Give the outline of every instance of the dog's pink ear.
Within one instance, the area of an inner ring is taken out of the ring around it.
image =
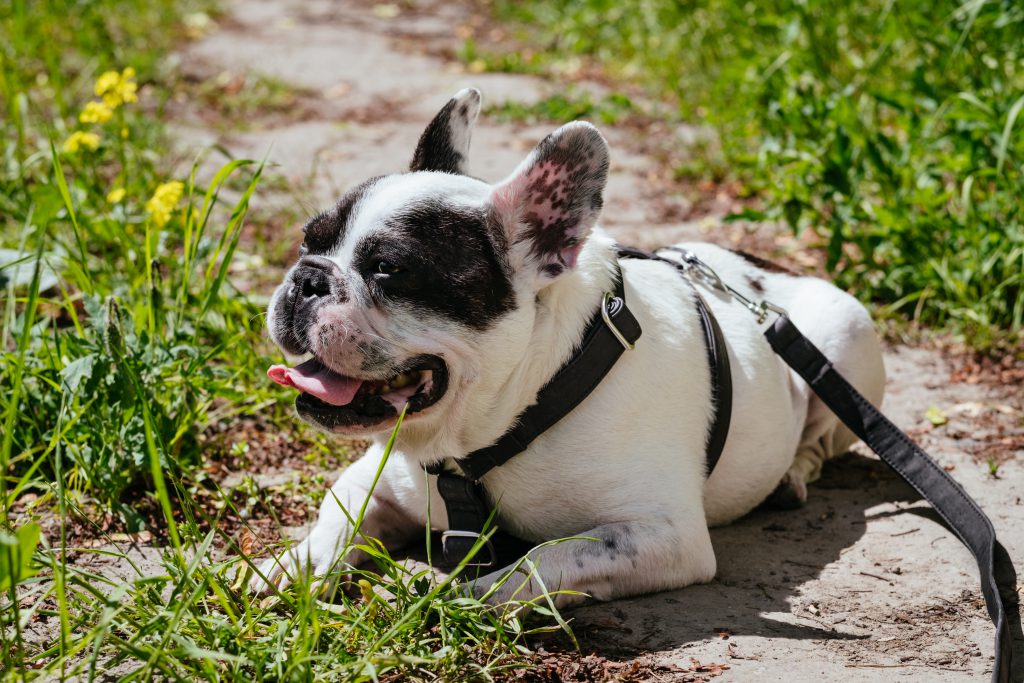
[[[455,174],[466,174],[467,162],[472,128],[479,114],[481,105],[481,94],[477,89],[466,88],[455,94],[433,119],[422,134],[410,165],[410,171],[437,171]]]
[[[561,127],[543,140],[520,165],[512,175],[494,188],[491,198],[493,216],[504,228],[509,241],[513,265],[522,268],[534,268],[542,280],[551,280],[575,266],[583,242],[596,222],[602,206],[602,196],[608,173],[608,148],[606,142],[594,126],[583,122],[574,122]]]

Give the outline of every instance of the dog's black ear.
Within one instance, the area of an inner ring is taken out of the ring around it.
[[[477,89],[467,88],[458,92],[441,110],[429,124],[420,138],[410,166],[410,171],[437,171],[455,174],[465,174],[467,170],[467,162],[472,128],[479,114],[481,105],[481,94]]]
[[[595,127],[586,122],[574,122],[561,127],[541,142],[510,177],[496,186],[491,195],[491,208],[495,220],[503,226],[510,245],[511,261],[516,267],[536,269],[542,284],[575,267],[577,257],[584,241],[595,224],[601,209],[609,162],[607,143]]]

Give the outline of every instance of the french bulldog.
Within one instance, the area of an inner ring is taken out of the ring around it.
[[[366,453],[342,473],[322,504],[318,521],[303,542],[264,563],[250,585],[260,592],[285,587],[301,573],[318,581],[335,567],[354,566],[366,557],[349,544],[354,519],[366,504],[357,544],[370,537],[394,547],[422,535],[427,520],[437,530],[448,529],[445,507],[424,466],[459,459],[500,439],[571,355],[617,273],[615,240],[597,225],[610,162],[607,143],[595,127],[582,121],[563,125],[540,142],[508,177],[493,185],[467,174],[468,147],[481,102],[479,91],[465,88],[448,101],[423,132],[408,171],[370,179],[348,191],[334,206],[308,221],[299,258],[272,297],[267,318],[270,335],[292,364],[270,368],[272,380],[296,388],[299,417],[331,433],[373,439]],[[732,424],[721,459],[709,477],[704,451],[714,411],[709,360],[695,302],[698,290],[672,267],[658,261],[624,259],[619,262],[628,305],[644,333],[581,404],[514,458],[481,479],[502,529],[530,542],[572,539],[532,549],[530,579],[500,583],[504,568],[479,577],[468,588],[495,603],[533,599],[553,590],[560,608],[589,596],[601,600],[677,588],[713,579],[717,569],[708,526],[725,524],[749,512],[780,487],[800,501],[826,459],[847,449],[856,439],[770,348],[754,315],[718,291],[701,291],[726,338],[733,384]],[[682,245],[715,269],[722,279],[753,300],[768,300],[781,307],[861,393],[878,406],[885,382],[881,349],[868,313],[855,299],[824,280],[779,271],[759,259],[702,242]],[[407,411],[393,450],[375,483],[386,442],[404,405]]]

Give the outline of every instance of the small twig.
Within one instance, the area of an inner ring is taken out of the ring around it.
[[[881,576],[867,572],[860,571],[859,574],[880,580],[890,584],[891,586],[891,581]]]
[[[920,528],[915,528],[913,529],[889,535],[892,537],[896,537],[903,536],[920,531]]]

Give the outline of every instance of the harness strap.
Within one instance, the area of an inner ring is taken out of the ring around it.
[[[731,369],[728,350],[720,325],[701,295],[694,289],[698,314],[702,329],[711,375],[712,394],[715,411],[706,442],[706,476],[711,476],[724,450],[731,423],[733,388],[731,378]],[[677,270],[687,282],[692,282],[688,274],[686,265],[675,260],[665,258],[636,248],[619,246],[619,257],[653,260],[668,264]],[[686,254],[685,250],[670,246],[663,249]]]
[[[995,645],[996,655],[992,677],[993,683],[1004,683],[1011,680],[1011,638],[1004,604],[996,577],[996,562],[1004,571],[1009,562],[1008,554],[998,542],[990,520],[966,491],[939,466],[930,456],[876,409],[839,374],[828,360],[796,327],[786,315],[781,315],[764,333],[775,352],[802,377],[843,423],[925,498],[974,556],[979,568],[981,584],[989,615],[996,627]]]
[[[446,508],[449,530],[442,535],[442,546],[445,562],[452,565],[456,564],[468,555],[479,537],[479,532],[485,528],[491,509],[481,484],[453,472],[445,471],[443,461],[425,467],[427,473],[437,477],[438,490]],[[494,547],[489,540],[481,551],[473,558],[472,565],[485,566],[494,566],[497,560]]]
[[[626,305],[623,278],[619,272],[613,297],[606,299],[591,320],[580,344],[573,356],[539,392],[535,403],[521,413],[515,426],[493,445],[477,450],[458,462],[459,466],[469,478],[478,481],[490,471],[526,449],[532,441],[570,412],[592,392],[626,349],[623,338],[631,347],[643,333],[638,322]]]
[[[705,338],[705,343],[711,371],[711,383],[715,408],[715,413],[706,447],[706,476],[711,476],[724,450],[731,422],[733,390],[732,392],[731,370],[728,352],[723,333],[717,320],[711,313],[701,295],[697,294],[697,308]]]

